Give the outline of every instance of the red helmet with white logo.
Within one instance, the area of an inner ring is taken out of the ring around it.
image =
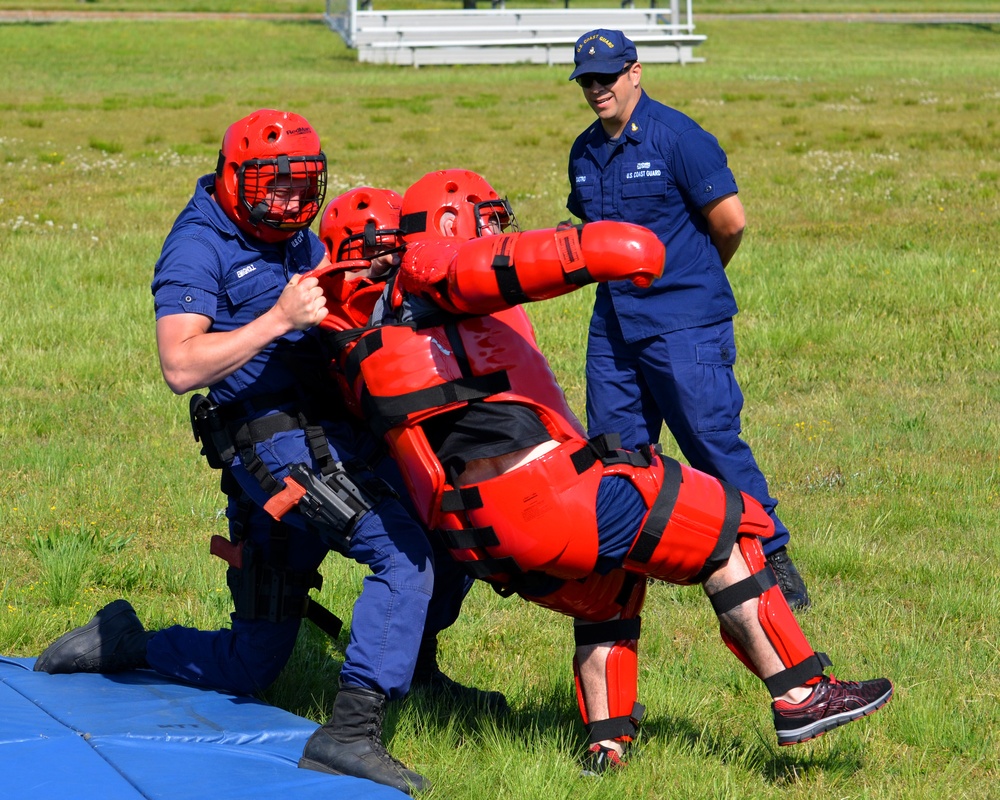
[[[296,114],[263,108],[232,124],[225,133],[219,155],[215,184],[216,197],[228,217],[244,232],[267,242],[280,242],[309,226],[321,210],[326,188],[326,158],[321,149],[319,136],[306,119]]]
[[[466,240],[486,234],[517,230],[517,223],[508,201],[501,197],[482,176],[468,170],[450,169],[428,173],[412,185],[403,195],[401,225],[407,242],[449,236]],[[445,232],[444,222],[450,218],[454,219],[450,234]]]
[[[326,247],[331,262],[369,260],[401,250],[404,244],[399,224],[402,198],[395,190],[359,187],[333,198],[327,205],[320,222],[320,236]]]

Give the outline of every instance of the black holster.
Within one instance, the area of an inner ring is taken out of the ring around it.
[[[229,432],[220,407],[201,394],[193,394],[190,400],[189,410],[193,434],[196,441],[202,443],[201,454],[205,456],[211,468],[222,469],[232,461],[236,453],[236,446]]]

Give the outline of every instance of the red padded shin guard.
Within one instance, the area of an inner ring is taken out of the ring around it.
[[[760,596],[758,608],[758,618],[768,639],[777,652],[785,668],[794,666],[813,655],[814,651],[801,629],[779,586],[774,585]],[[759,572],[767,566],[760,541],[756,536],[740,536],[738,540],[740,551],[752,574]]]

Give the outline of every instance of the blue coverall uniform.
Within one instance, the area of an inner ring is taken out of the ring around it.
[[[568,211],[586,222],[601,220],[625,221],[650,227],[667,247],[664,274],[645,290],[626,280],[599,284],[589,330],[586,373],[589,436],[618,432],[626,450],[657,441],[664,420],[684,456],[693,467],[734,485],[760,502],[775,524],[775,535],[763,543],[766,555],[788,543],[788,530],[774,512],[776,503],[747,443],[740,438],[743,396],[733,370],[736,354],[732,317],[738,312],[734,295],[701,209],[713,201],[739,190],[719,141],[686,115],[655,101],[643,92],[621,137],[609,140],[598,119],[577,138],[570,151]]]
[[[436,585],[434,555],[425,533],[399,501],[387,496],[357,522],[347,556],[371,569],[354,607],[350,638],[341,672],[341,684],[377,690],[394,700],[408,691],[423,631],[437,632],[453,622],[471,582],[447,556],[442,557]],[[273,307],[292,274],[307,272],[321,261],[325,253],[318,236],[305,229],[282,243],[269,244],[243,234],[213,199],[214,174],[199,178],[195,192],[166,239],[152,279],[156,318],[183,313],[197,313],[212,319],[211,331],[228,331],[241,327]],[[209,632],[175,625],[157,632],[147,645],[147,662],[158,672],[201,685],[244,693],[260,690],[273,682],[291,654],[301,620],[293,617],[280,622],[235,617],[231,628]],[[313,393],[325,372],[325,356],[315,330],[292,332],[273,343],[237,371],[210,387],[209,398],[244,420],[255,419],[280,411],[295,412],[307,389]],[[287,533],[286,568],[298,571],[314,571],[335,543],[325,540],[294,510],[281,519]],[[270,473],[280,481],[297,462],[319,468],[302,429],[278,432],[253,448]],[[323,419],[321,423],[333,459],[346,463],[375,458],[379,447],[369,434],[344,419]],[[248,519],[243,519],[243,537],[269,552],[273,521],[261,507],[270,497],[236,456],[230,467],[233,476],[255,505]],[[400,477],[390,458],[378,460],[377,474],[405,496]],[[357,468],[352,474],[362,481],[372,476],[367,468]],[[232,496],[227,513],[232,524],[238,512]]]

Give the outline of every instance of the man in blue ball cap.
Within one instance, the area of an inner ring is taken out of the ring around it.
[[[622,74],[626,66],[630,63],[639,61],[634,43],[620,31],[599,29],[585,35],[578,40],[575,49],[575,68],[569,79],[573,80],[584,74]]]
[[[617,220],[643,225],[654,231],[666,247],[667,260],[663,275],[647,289],[622,280],[599,285],[589,330],[587,360],[587,409],[589,436],[618,433],[625,448],[632,450],[657,441],[664,421],[690,465],[736,487],[758,500],[775,523],[775,535],[764,542],[764,551],[791,608],[803,610],[810,604],[804,581],[787,554],[788,529],[775,513],[776,502],[748,444],[740,437],[743,396],[733,370],[736,357],[733,322],[737,306],[725,269],[740,245],[746,219],[735,179],[718,140],[685,114],[651,99],[640,86],[642,68],[634,43],[620,30],[596,29],[577,39],[571,80],[576,80],[598,119],[575,140],[569,155],[569,212],[584,221]]]

